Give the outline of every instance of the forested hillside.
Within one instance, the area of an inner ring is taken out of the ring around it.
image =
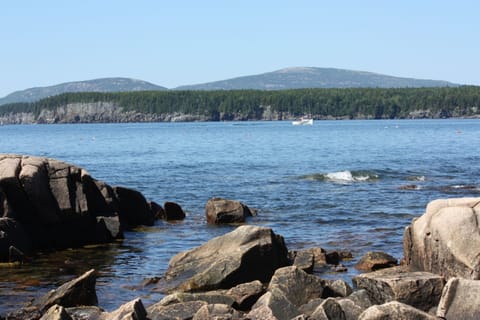
[[[44,99],[34,103],[19,103],[0,106],[0,118],[5,123],[13,122],[8,120],[14,115],[23,114],[30,115],[31,122],[101,122],[146,121],[173,121],[168,115],[188,115],[188,117],[174,118],[178,121],[261,120],[277,120],[288,119],[308,114],[317,119],[380,119],[474,117],[480,115],[480,86],[462,86],[460,87],[383,89],[379,88],[305,89],[274,91],[247,90],[217,91],[151,91],[108,93],[68,93]],[[103,104],[117,113],[115,117],[99,117],[94,114],[96,109],[86,107],[94,104]],[[88,118],[79,115],[67,120],[61,118],[68,113],[75,112],[75,108],[64,109],[68,106],[82,106],[83,113],[91,112]],[[122,120],[121,114],[136,115]]]

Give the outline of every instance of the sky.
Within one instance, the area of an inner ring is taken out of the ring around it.
[[[472,0],[405,0],[401,1],[377,0],[350,1],[296,0],[244,0],[240,1],[140,0],[131,1],[117,0],[4,0],[0,5],[0,97],[19,90],[68,82],[108,77],[126,77],[144,80],[170,88],[274,71],[289,67],[328,67],[375,72],[394,76],[441,80],[464,84],[480,85],[480,1]]]

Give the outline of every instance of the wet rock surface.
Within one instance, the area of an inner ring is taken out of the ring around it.
[[[153,225],[154,215],[143,195],[137,191],[121,187],[112,187],[105,183],[94,179],[85,169],[54,159],[21,155],[0,154],[0,261],[10,261],[10,246],[27,255],[36,250],[43,249],[61,249],[71,247],[77,247],[88,244],[110,242],[123,237],[123,231],[139,225]]]

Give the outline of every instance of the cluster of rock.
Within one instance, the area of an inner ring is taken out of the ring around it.
[[[357,269],[367,272],[352,278],[353,287],[343,280],[325,280],[320,276],[323,269],[342,271],[341,259],[352,258],[348,252],[327,252],[319,247],[294,252],[288,251],[283,237],[274,233],[270,228],[242,225],[231,232],[211,240],[201,246],[175,255],[170,261],[168,269],[152,289],[168,295],[160,301],[145,308],[140,298],[123,305],[113,312],[107,312],[96,306],[95,274],[93,270],[34,301],[28,306],[8,315],[6,319],[109,319],[253,319],[322,319],[366,319],[480,319],[480,197],[432,201],[427,207],[426,212],[405,229],[403,263],[400,267],[392,256],[376,252],[368,253],[357,263]],[[166,203],[163,207],[147,202],[141,194],[130,189],[109,186],[93,179],[84,170],[53,160],[39,158],[1,155],[0,163],[0,253],[10,256],[39,244],[56,247],[59,235],[69,244],[105,241],[119,237],[122,229],[142,224],[152,224],[157,215],[165,219],[185,217],[183,211],[175,203]],[[211,223],[240,223],[255,213],[242,203],[213,197],[206,205],[206,220]]]
[[[388,255],[376,253],[367,254],[359,263],[360,268],[378,270],[361,274],[353,278],[354,289],[344,280],[324,280],[315,271],[329,263],[338,263],[345,254],[336,252],[330,254],[319,248],[313,248],[295,252],[289,252],[282,237],[266,227],[243,225],[231,232],[211,240],[199,247],[178,254],[170,259],[169,268],[153,289],[168,294],[160,301],[145,308],[140,298],[123,305],[115,311],[107,312],[90,305],[96,302],[95,292],[91,285],[92,270],[80,277],[87,285],[78,285],[78,278],[32,303],[29,307],[8,315],[10,319],[18,319],[26,315],[44,319],[186,319],[277,319],[281,320],[296,319],[346,319],[376,320],[386,319],[478,319],[480,315],[480,282],[477,271],[480,247],[476,242],[480,236],[477,218],[480,213],[480,198],[438,200],[429,204],[426,213],[406,228],[405,245],[405,265],[390,267],[397,263]],[[57,292],[65,292],[70,287],[81,288],[81,295],[88,291],[92,297],[68,298],[59,298]],[[72,305],[71,301],[82,301]]]
[[[57,160],[40,157],[0,154],[0,262],[22,260],[25,255],[40,249],[77,247],[88,244],[109,242],[124,236],[122,231],[141,225],[152,225],[157,218],[170,219],[180,219],[186,215],[176,203],[166,202],[163,207],[153,202],[148,202],[140,192],[122,187],[113,187],[90,176],[86,170]]]

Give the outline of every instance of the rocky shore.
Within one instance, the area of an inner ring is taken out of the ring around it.
[[[215,112],[209,115],[201,113],[197,114],[189,114],[177,112],[167,113],[145,113],[133,111],[126,111],[121,107],[114,103],[106,101],[104,102],[80,103],[71,103],[52,109],[42,109],[39,113],[29,112],[12,112],[0,116],[0,124],[45,124],[68,123],[121,123],[144,122],[172,122],[221,121],[272,120],[291,120],[296,118],[294,115],[287,112],[278,112],[273,110],[267,105],[261,115],[245,115],[239,112],[233,113]],[[344,117],[322,116],[319,115],[314,118],[323,120],[348,119],[351,117]],[[359,114],[356,119],[368,119]]]
[[[241,223],[237,228],[200,246],[173,256],[165,273],[147,282],[151,290],[164,293],[163,300],[145,306],[140,298],[119,305],[117,310],[106,312],[97,306],[96,273],[94,269],[6,315],[5,319],[229,319],[363,319],[480,319],[480,235],[478,223],[480,212],[480,198],[440,199],[428,204],[425,213],[404,229],[404,258],[399,267],[393,258],[384,253],[373,252],[360,259],[357,268],[365,272],[353,278],[352,285],[342,280],[327,280],[321,277],[324,269],[342,270],[342,260],[350,257],[348,252],[327,252],[321,248],[312,248],[299,251],[289,251],[283,237],[269,228],[244,224],[256,211],[237,201],[213,198],[206,204],[206,218],[209,223]],[[139,192],[121,187],[111,187],[90,177],[83,169],[51,159],[13,155],[0,155],[0,253],[3,261],[22,259],[26,253],[48,247],[56,248],[113,240],[121,236],[121,231],[139,224],[151,224],[156,217],[183,218],[181,208],[175,204],[161,206],[147,202]],[[73,231],[73,225],[82,226],[82,237]]]
[[[168,203],[163,207],[146,199],[140,192],[120,186],[112,186],[92,178],[87,171],[76,166],[53,159],[29,156],[0,154],[0,262],[10,262],[21,261],[36,251],[44,249],[60,249],[85,245],[111,242],[123,238],[123,231],[128,230],[140,225],[153,225],[156,218],[168,219],[181,217],[182,209],[177,204]]]

